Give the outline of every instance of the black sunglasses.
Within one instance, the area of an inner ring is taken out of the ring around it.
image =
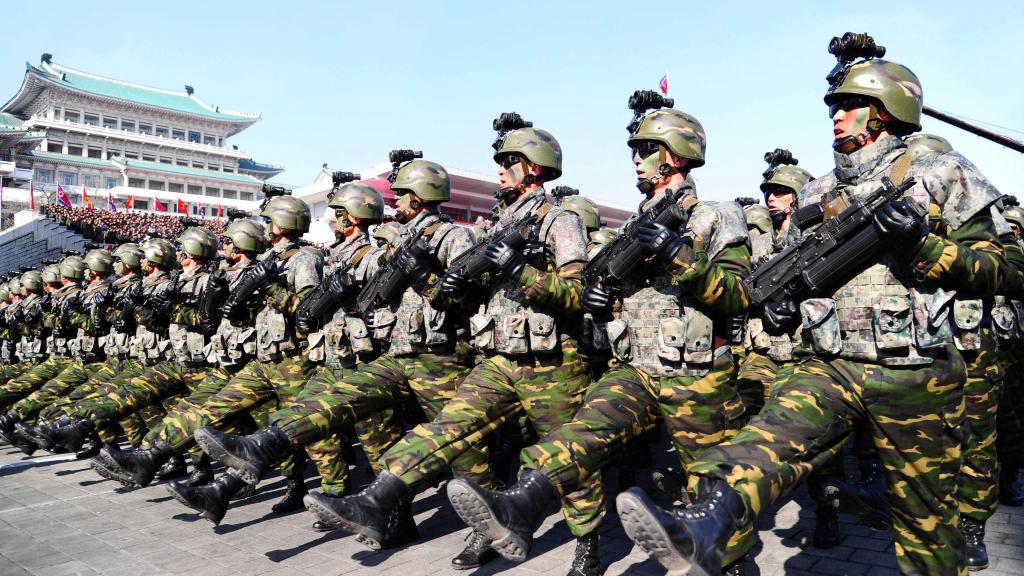
[[[834,117],[839,110],[848,111],[868,107],[871,103],[867,97],[859,96],[849,96],[829,106],[829,118]]]
[[[645,159],[659,151],[661,144],[658,142],[649,140],[645,140],[636,143],[630,147],[633,156],[637,156],[641,159]]]
[[[507,170],[513,166],[521,162],[523,159],[519,156],[514,154],[508,154],[503,156],[498,160],[498,164]]]

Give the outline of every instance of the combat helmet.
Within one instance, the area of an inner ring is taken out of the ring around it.
[[[616,230],[610,227],[602,227],[590,234],[590,241],[595,244],[599,245],[603,245],[607,244],[613,240],[617,234]]]
[[[10,291],[6,283],[0,283],[0,302],[9,302],[11,298],[10,297]]]
[[[7,284],[10,292],[12,295],[21,296],[21,286],[20,275],[16,275],[9,280]]]
[[[401,238],[402,226],[396,222],[385,222],[376,227],[372,235],[376,239],[388,245],[394,246],[398,244]]]
[[[220,239],[210,230],[201,226],[192,226],[180,233],[176,240],[181,251],[195,258],[207,259],[215,257],[220,247]]]
[[[562,173],[562,151],[559,143],[549,132],[531,127],[523,127],[511,131],[504,135],[493,156],[495,162],[500,162],[503,157],[510,154],[521,156],[530,162],[539,166],[543,169],[542,179],[546,181],[557,179]]]
[[[348,214],[361,220],[376,222],[383,219],[385,203],[382,196],[376,189],[369,185],[362,183],[355,182],[341,185],[327,206],[335,209],[344,208]]]
[[[112,273],[114,263],[112,254],[108,250],[102,249],[94,249],[87,252],[83,259],[88,269],[100,276]]]
[[[587,231],[596,231],[601,227],[599,207],[591,199],[578,195],[574,195],[563,198],[560,203],[561,208],[574,213],[580,218],[584,226]]]
[[[1016,224],[1021,231],[1024,232],[1024,209],[1018,206],[1007,206],[1002,212],[1003,218],[1009,222]]]
[[[224,237],[230,240],[235,249],[255,253],[261,253],[266,250],[268,244],[265,235],[265,227],[259,222],[249,219],[237,219],[229,223],[223,234]]]
[[[308,205],[300,199],[285,195],[286,196],[275,196],[269,200],[261,213],[262,217],[282,229],[304,233],[308,232],[311,220],[311,213]]]
[[[144,243],[141,247],[144,255],[144,259],[151,264],[159,266],[165,269],[170,269],[175,266],[177,255],[176,249],[172,243],[165,239],[159,238],[152,238]]]
[[[61,261],[59,266],[62,279],[66,279],[79,281],[84,279],[85,271],[88,267],[82,257],[76,255],[72,255],[65,258]]]
[[[39,270],[28,270],[21,275],[21,286],[26,290],[32,292],[37,292],[42,290],[43,284],[41,273]]]
[[[631,148],[641,141],[656,141],[678,157],[688,159],[691,169],[705,164],[706,136],[703,127],[697,119],[691,115],[675,109],[669,108],[654,110],[642,118],[631,134],[627,142]]]
[[[770,234],[773,228],[771,218],[767,207],[761,204],[747,205],[743,209],[746,218],[748,229],[755,229],[764,234]]]
[[[61,276],[59,264],[48,264],[42,269],[41,274],[42,279],[45,284],[60,284],[61,280]]]
[[[391,185],[391,189],[397,192],[411,192],[420,200],[432,202],[445,202],[451,200],[451,186],[450,177],[446,169],[437,163],[420,159],[416,159],[398,167]]]
[[[936,135],[920,133],[907,136],[904,140],[912,160],[935,153],[942,154],[952,152],[953,149],[949,141],[942,137]]]
[[[135,243],[125,243],[116,247],[111,254],[115,261],[115,267],[119,261],[129,268],[135,269],[139,269],[141,265],[141,261],[144,257],[144,253],[139,245]]]

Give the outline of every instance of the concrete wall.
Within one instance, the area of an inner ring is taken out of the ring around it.
[[[45,258],[60,258],[64,249],[84,250],[85,241],[83,237],[52,220],[30,211],[24,211],[17,214],[15,226],[0,233],[0,273],[18,269],[22,265],[39,266]]]

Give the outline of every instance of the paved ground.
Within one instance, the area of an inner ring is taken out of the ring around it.
[[[16,450],[6,446],[0,448],[0,576],[94,574],[117,575],[159,574],[222,575],[237,574],[398,575],[467,574],[449,569],[449,559],[460,550],[467,531],[448,506],[443,494],[433,490],[419,497],[413,507],[424,541],[399,551],[372,553],[339,533],[319,534],[309,530],[313,518],[308,512],[274,517],[269,508],[283,492],[283,481],[278,477],[265,481],[256,497],[236,504],[217,529],[172,499],[161,486],[129,491],[94,474],[86,463],[70,460],[65,456],[45,456],[26,459]],[[798,494],[761,522],[758,557],[747,572],[753,575],[799,574],[877,576],[896,574],[890,533],[877,534],[843,517],[844,545],[830,550],[816,550],[807,543],[813,529],[813,515],[804,494]],[[501,560],[471,574],[505,574],[509,575],[566,574],[574,546],[559,515],[554,513],[540,530],[532,559],[518,566]],[[1024,575],[1024,509],[1002,509],[989,523],[987,543],[994,560],[986,576]],[[614,516],[605,526],[601,549],[610,574],[664,574],[663,570],[631,545]]]

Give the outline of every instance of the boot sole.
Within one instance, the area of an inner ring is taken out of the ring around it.
[[[509,530],[497,521],[488,504],[463,480],[456,478],[448,483],[447,489],[448,497],[455,511],[466,524],[485,535],[492,540],[491,547],[503,557],[511,561],[519,563],[526,560],[530,550],[530,543],[517,534]]]
[[[247,484],[257,484],[260,479],[256,471],[251,469],[247,461],[236,457],[230,453],[215,439],[207,434],[203,429],[199,429],[194,434],[194,439],[203,451],[212,459],[235,471]]]
[[[339,515],[331,509],[321,504],[314,494],[308,494],[302,498],[307,510],[314,514],[318,519],[334,529],[339,530],[355,535],[356,541],[377,552],[383,548],[382,543],[385,535],[369,531],[367,527],[350,521]]]
[[[166,488],[172,497],[181,504],[198,513],[205,519],[218,526],[221,520],[215,519],[207,510],[195,505],[182,495],[175,490],[173,488],[169,483]]]
[[[118,472],[110,468],[108,462],[104,460],[100,460],[102,453],[90,461],[91,468],[102,477],[119,483],[127,487],[134,487],[135,485],[131,478],[130,474]]]
[[[645,500],[630,491],[618,494],[616,504],[620,521],[628,537],[639,547],[666,568],[669,576],[711,576],[709,573],[680,554],[672,544],[669,536],[662,526],[660,521],[649,509]]]

